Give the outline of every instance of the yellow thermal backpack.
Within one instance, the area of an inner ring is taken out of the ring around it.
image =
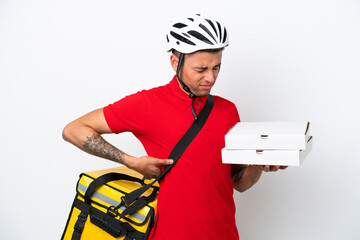
[[[126,214],[126,206],[122,203],[121,199],[129,193],[146,184],[142,175],[126,167],[119,167],[108,169],[84,173],[81,174],[77,184],[77,192],[62,238],[64,240],[69,240],[82,239],[86,240],[95,239],[99,240],[112,239],[134,239],[138,240],[147,239],[150,230],[154,223],[156,210],[158,185],[157,182],[145,192],[142,196],[148,200],[148,203],[140,209],[132,213]]]

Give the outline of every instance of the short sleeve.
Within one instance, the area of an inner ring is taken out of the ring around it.
[[[231,129],[236,123],[240,122],[240,119],[238,111],[234,103],[232,103],[232,110],[231,114],[232,118],[231,116],[230,120],[231,118],[230,127]]]
[[[110,104],[103,109],[105,119],[109,127],[113,132],[117,134],[123,132],[131,132],[135,134],[141,134],[146,128],[146,117],[148,110],[147,98],[144,95],[144,91],[131,95],[130,95],[112,104]]]
[[[228,132],[236,123],[240,122],[240,118],[236,107],[235,104],[229,101],[227,101],[227,113],[226,128],[226,132]]]

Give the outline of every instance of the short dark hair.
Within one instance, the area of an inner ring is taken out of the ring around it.
[[[224,48],[220,48],[218,49],[209,49],[199,50],[195,52],[194,53],[198,52],[203,51],[203,52],[207,52],[211,53],[220,51],[224,50]],[[171,50],[172,54],[173,54],[178,57],[180,56],[180,52],[174,49]],[[190,55],[193,54],[193,53],[188,54]]]

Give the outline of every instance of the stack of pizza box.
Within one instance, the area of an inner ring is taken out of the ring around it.
[[[225,137],[225,148],[222,149],[222,163],[235,164],[268,165],[291,166],[299,166],[311,150],[312,148],[313,137],[309,134],[310,126],[310,122],[240,122],[233,127],[227,134]]]

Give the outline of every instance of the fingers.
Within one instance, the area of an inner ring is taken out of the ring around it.
[[[265,166],[263,166],[263,171],[268,172],[270,171],[271,166],[267,165]]]
[[[173,164],[174,161],[171,159],[165,159],[151,158],[151,157],[147,159],[149,160],[146,165],[147,166],[146,169],[143,174],[144,174],[145,177],[150,179],[158,177],[161,173],[160,166]]]
[[[157,178],[161,173],[161,171],[159,167],[158,166],[154,166],[154,167],[146,169],[147,170],[142,173],[145,177],[145,178],[150,179]]]
[[[288,166],[284,166],[270,165],[269,165],[262,166],[263,170],[263,171],[267,172],[271,172],[278,171],[280,169],[286,169],[287,167]]]

